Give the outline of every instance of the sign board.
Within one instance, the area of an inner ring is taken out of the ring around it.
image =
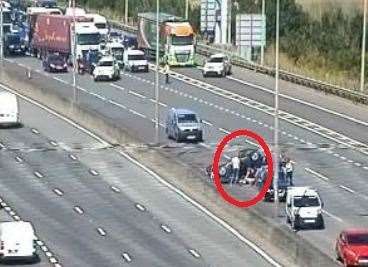
[[[260,14],[240,14],[236,16],[236,46],[243,46],[256,47],[265,46],[266,42],[266,17]]]
[[[200,23],[201,27],[201,31],[202,33],[209,32],[214,32],[216,27],[216,22],[218,22],[218,11],[220,8],[218,4],[219,0],[201,0],[201,19]]]

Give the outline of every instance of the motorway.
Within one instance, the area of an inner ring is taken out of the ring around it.
[[[121,266],[127,264],[134,266],[227,266],[230,262],[232,266],[272,266],[267,260],[258,254],[227,230],[157,180],[150,174],[132,162],[109,144],[90,133],[77,128],[55,115],[31,103],[21,100],[20,105],[22,127],[7,129],[0,129],[0,188],[1,196],[12,209],[24,220],[31,221],[35,227],[38,237],[48,249],[46,254],[48,261],[40,250],[41,261],[38,266],[60,266],[47,263],[51,256],[63,266]]]
[[[282,115],[280,136],[282,147],[296,161],[296,185],[308,185],[317,188],[325,202],[324,213],[326,229],[297,232],[330,256],[334,258],[333,243],[339,231],[347,227],[367,226],[368,188],[366,181],[368,166],[365,141],[367,136],[365,122],[366,107],[356,106],[348,102],[334,97],[321,95],[313,91],[308,94],[306,90],[295,85],[295,93],[287,83],[281,92],[290,98],[281,97],[281,109],[287,113]],[[178,79],[171,79],[170,85],[160,87],[160,116],[162,120],[170,107],[185,107],[197,111],[205,121],[205,142],[198,144],[177,144],[166,139],[162,128],[160,134],[162,151],[171,155],[191,167],[201,170],[209,164],[214,149],[219,139],[232,130],[239,128],[248,128],[260,134],[272,145],[273,130],[272,89],[262,90],[244,84],[243,79],[249,78],[253,73],[244,74],[235,68],[233,78],[223,79],[212,78],[203,80],[199,70],[187,69],[178,69],[177,72],[187,76],[176,75]],[[154,139],[154,106],[153,72],[147,73],[122,73],[120,81],[95,83],[88,75],[78,76],[79,102],[82,106],[87,106],[119,124],[127,127],[138,137],[146,143],[152,143]],[[71,82],[71,74],[61,74],[45,75],[40,68],[40,62],[32,58],[15,58],[11,60],[23,66],[28,66],[35,70],[34,77],[44,84],[52,84],[52,90],[65,97],[72,97]],[[259,203],[259,210],[266,216],[272,217],[273,203]],[[242,187],[227,188],[234,194],[244,198],[253,192]],[[280,217],[275,219],[282,227],[286,227],[284,213],[281,207]],[[314,105],[303,104],[290,97],[300,99]],[[263,85],[270,86],[271,82],[266,79]],[[315,106],[322,106],[323,110]],[[160,76],[161,81],[165,80]]]

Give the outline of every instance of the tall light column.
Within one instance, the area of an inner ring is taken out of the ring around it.
[[[128,23],[128,14],[129,0],[125,0],[125,12],[124,21],[127,26]]]
[[[185,19],[188,20],[189,16],[189,0],[184,0],[186,1],[185,6]]]
[[[1,0],[0,5],[1,3],[0,14],[0,39],[1,37],[0,44],[1,44],[0,51],[0,56],[1,64],[3,63],[4,49],[4,42],[3,25],[3,1]]]
[[[73,0],[73,49],[72,55],[73,53],[73,103],[75,104],[77,101],[77,87],[76,83],[77,83],[76,79],[77,61],[77,56],[76,44],[77,40],[76,35],[76,25],[75,6],[75,0]]]
[[[160,39],[159,32],[159,23],[160,15],[159,17],[160,9],[160,2],[161,1],[157,0],[156,7],[156,62],[155,83],[155,141],[157,145],[159,142],[159,91],[159,58],[160,54],[159,47],[159,37]]]
[[[264,65],[264,58],[265,46],[261,46],[261,65]],[[265,14],[265,0],[262,0],[262,15],[264,18]]]
[[[366,27],[367,9],[367,0],[364,0],[363,21],[363,27],[362,42],[361,61],[361,72],[360,87],[360,91],[363,92],[364,92],[365,79],[365,61],[366,43]]]
[[[275,104],[274,127],[274,181],[273,185],[274,189],[274,199],[276,208],[277,210],[279,200],[278,197],[278,190],[279,168],[279,20],[280,4],[280,0],[275,0],[277,1],[276,6],[276,45],[275,74]]]

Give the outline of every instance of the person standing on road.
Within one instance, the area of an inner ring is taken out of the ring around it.
[[[285,168],[286,178],[289,182],[292,187],[293,185],[293,165],[290,159],[288,158],[286,161]]]
[[[240,167],[240,160],[238,156],[236,156],[231,159],[232,169],[232,173],[231,186],[233,183],[237,183],[239,179]]]
[[[165,83],[168,84],[169,84],[169,77],[170,71],[170,67],[167,61],[166,61],[164,69],[165,77]]]

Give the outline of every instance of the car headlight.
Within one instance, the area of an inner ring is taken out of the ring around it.
[[[13,49],[15,46],[13,45],[9,45],[9,48]]]
[[[25,47],[25,45],[21,45],[21,48],[24,49]]]
[[[322,209],[318,209],[317,211],[318,215],[322,214]]]
[[[54,64],[50,64],[51,69],[52,68],[55,68],[57,66]]]

